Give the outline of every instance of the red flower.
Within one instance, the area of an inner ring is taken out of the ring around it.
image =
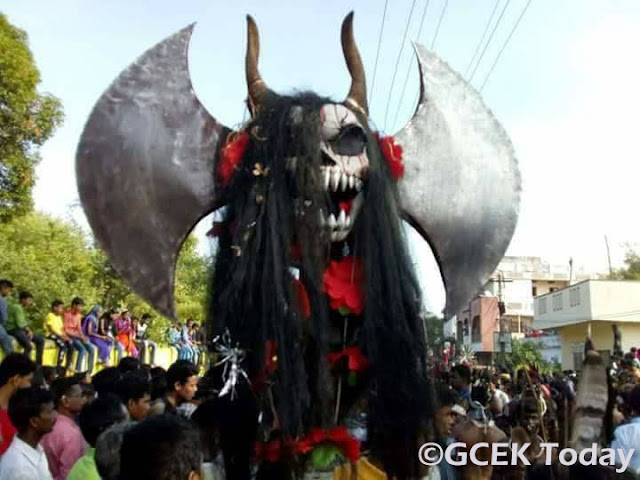
[[[393,136],[389,136],[381,137],[377,132],[375,135],[383,155],[389,166],[391,175],[394,180],[398,180],[403,175],[405,170],[402,157],[403,153],[403,149],[401,145],[397,144]]]
[[[293,282],[298,298],[298,303],[300,311],[302,318],[306,320],[310,317],[311,313],[310,302],[308,294],[304,285],[299,279],[293,278]]]
[[[324,283],[324,290],[328,295],[330,299],[330,305],[332,309],[347,309],[351,312],[359,315],[362,311],[364,299],[364,293],[362,288],[363,274],[363,270],[361,262],[353,257],[348,257],[341,261],[331,261],[329,268],[325,272],[323,277]]]
[[[220,161],[218,169],[218,175],[222,184],[227,187],[234,173],[241,161],[249,141],[249,137],[248,133],[243,131],[238,133],[232,133],[227,137],[227,141],[224,147],[222,148]]]
[[[347,367],[349,371],[360,371],[369,368],[369,362],[366,356],[364,356],[358,347],[350,347],[338,352],[328,354],[328,361],[330,365],[333,365],[341,359],[345,357],[347,358]]]

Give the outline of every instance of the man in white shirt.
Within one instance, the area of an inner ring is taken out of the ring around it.
[[[629,461],[628,470],[634,473],[640,474],[640,384],[632,390],[629,400],[629,404],[632,414],[632,418],[630,422],[620,426],[615,429],[611,448],[616,449],[616,464],[622,464],[619,456],[617,450],[620,449],[625,457],[628,457],[630,451],[634,450]]]
[[[11,397],[8,410],[9,418],[18,431],[9,448],[2,458],[0,465],[0,480],[52,480],[45,453],[39,444],[42,437],[52,431],[57,418],[57,414],[54,408],[54,401],[53,396],[49,391],[35,387],[20,390]]]

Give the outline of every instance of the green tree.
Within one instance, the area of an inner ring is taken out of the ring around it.
[[[538,342],[514,340],[512,342],[512,353],[506,356],[507,363],[514,370],[520,370],[528,368],[533,368],[543,374],[550,373],[554,370],[555,365],[545,360],[540,351],[540,346]]]
[[[615,270],[612,276],[611,275],[612,279],[625,280],[640,280],[640,255],[634,250],[628,247],[625,257],[625,267],[620,269]]]
[[[39,161],[39,148],[53,133],[55,129],[63,121],[63,112],[59,100],[50,94],[38,93],[37,86],[40,82],[40,75],[28,46],[27,34],[9,23],[5,15],[0,14],[0,82],[0,222],[7,222],[15,216],[28,212],[32,207],[31,193],[35,182],[35,167]]]

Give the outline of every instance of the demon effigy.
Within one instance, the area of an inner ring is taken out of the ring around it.
[[[259,40],[256,22],[248,16],[246,75],[250,120],[235,132],[224,126],[206,111],[193,92],[187,66],[187,49],[193,25],[154,46],[123,72],[95,105],[78,147],[77,174],[81,199],[96,238],[122,277],[161,313],[174,318],[173,285],[176,257],[185,238],[200,219],[216,209],[222,213],[211,232],[219,240],[208,308],[211,333],[223,365],[221,395],[235,402],[249,427],[236,430],[252,447],[251,455],[225,451],[228,477],[231,465],[251,461],[258,463],[258,478],[291,478],[324,471],[333,476],[346,464],[352,477],[370,467],[398,479],[422,477],[416,449],[430,437],[433,408],[426,362],[426,329],[423,323],[422,298],[402,229],[403,218],[428,241],[438,260],[447,293],[445,315],[453,315],[484,284],[506,250],[516,225],[521,181],[509,138],[475,91],[436,55],[416,45],[422,87],[419,104],[411,121],[393,137],[374,131],[369,115],[364,67],[354,40],[352,13],[342,24],[342,48],[352,82],[346,99],[340,102],[308,92],[286,95],[272,91],[258,71]]]

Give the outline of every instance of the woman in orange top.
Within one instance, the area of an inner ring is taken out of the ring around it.
[[[125,351],[131,356],[138,357],[138,352],[134,342],[134,332],[133,323],[129,315],[128,310],[124,310],[121,314],[121,316],[116,319],[117,339],[119,343],[121,343]]]

